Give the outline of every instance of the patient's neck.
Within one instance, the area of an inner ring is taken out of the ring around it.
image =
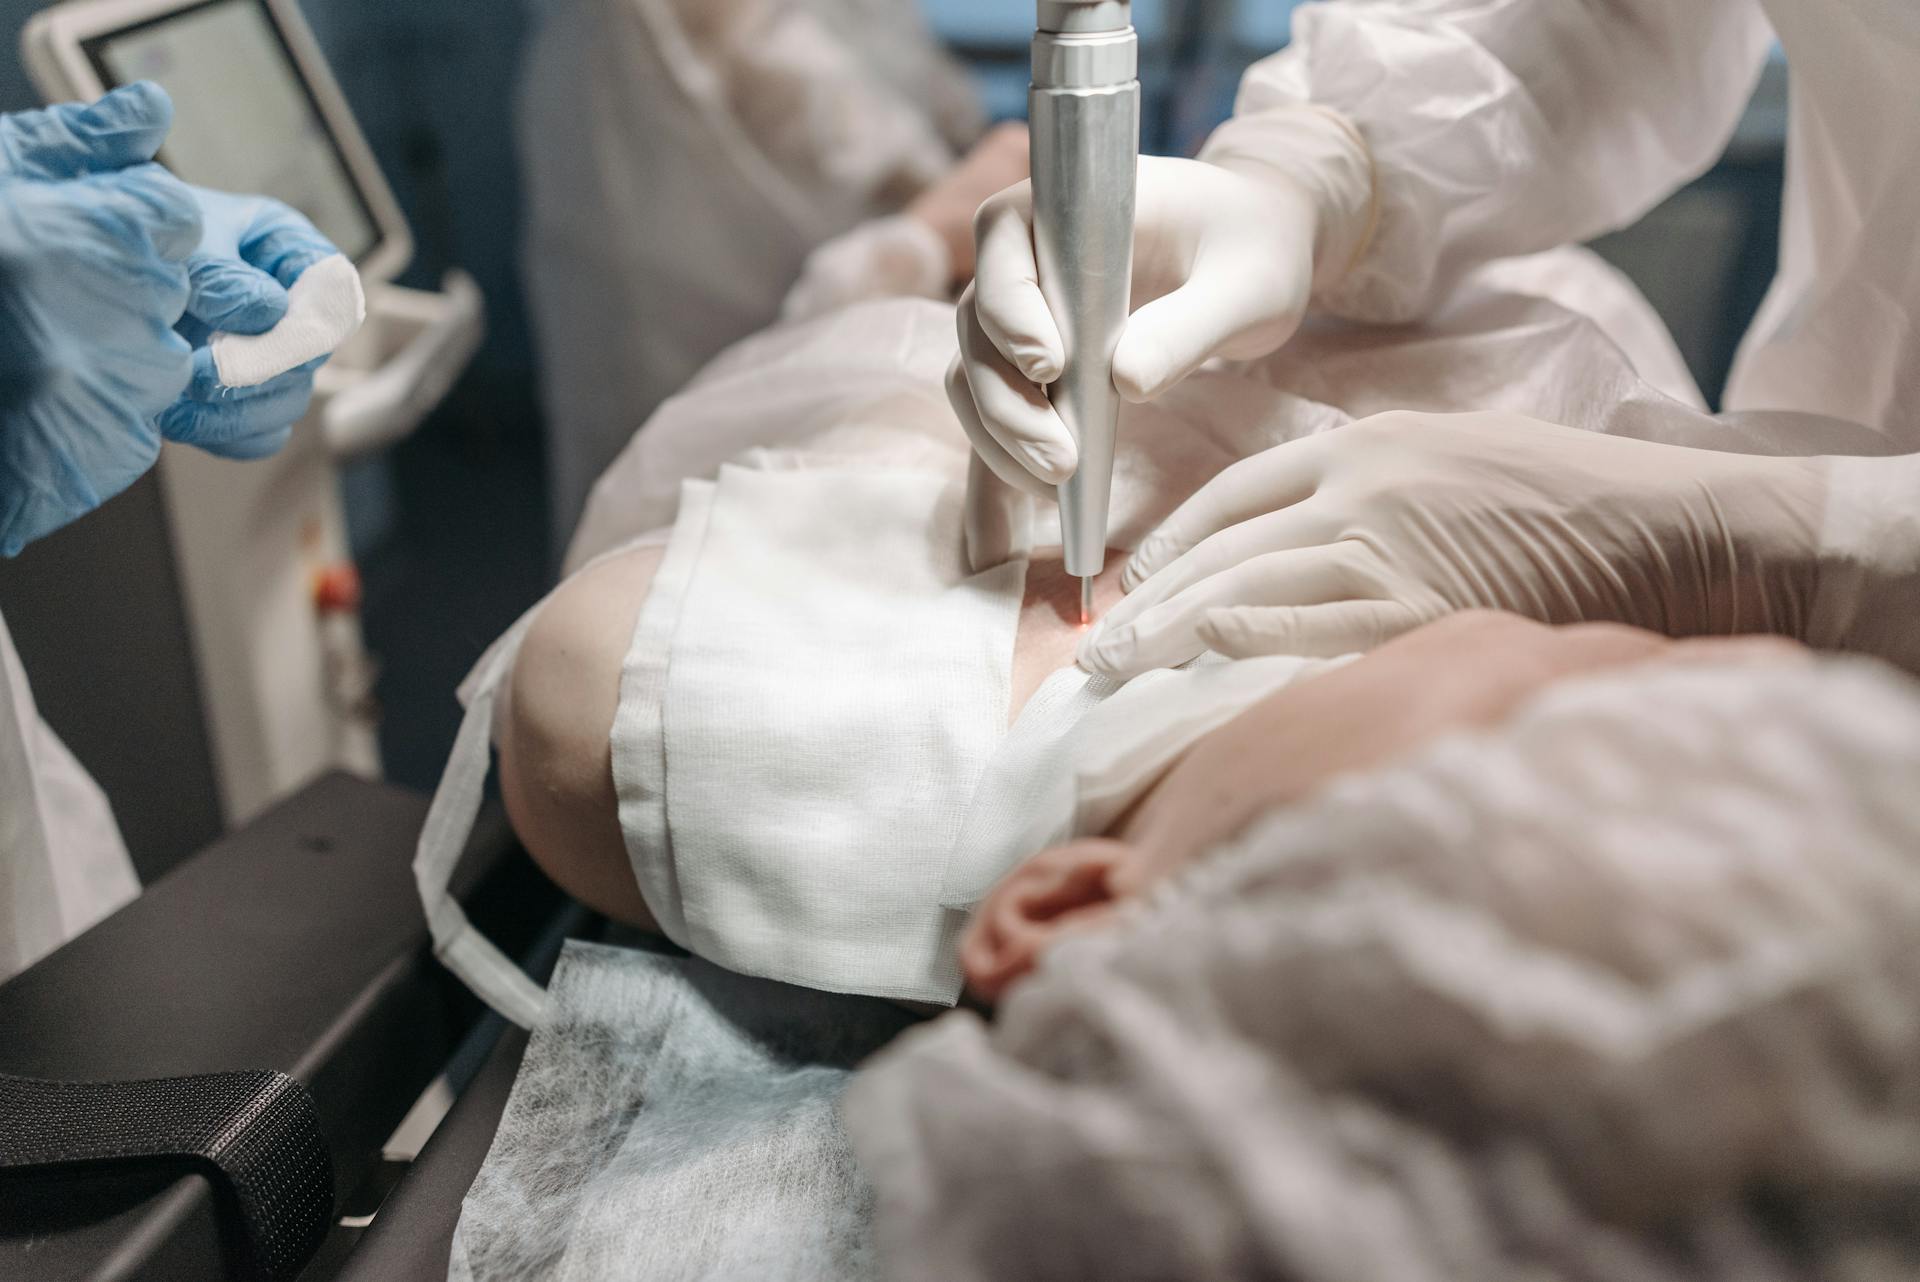
[[[1052,673],[1073,664],[1082,631],[1079,623],[1080,580],[1065,572],[1059,547],[1038,550],[1030,561],[1013,660],[1009,721],[1014,720],[1039,686]],[[1126,554],[1109,551],[1106,567],[1095,583],[1095,617],[1111,608],[1120,598],[1119,576]]]

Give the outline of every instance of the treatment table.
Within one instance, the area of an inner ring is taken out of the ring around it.
[[[179,866],[128,906],[0,987],[0,1279],[443,1278],[461,1199],[485,1155],[527,1040],[486,1011],[433,959],[410,868],[426,798],[344,775],[327,776]],[[471,917],[542,979],[565,937],[594,934],[599,921],[553,888],[521,851],[496,808],[479,823],[454,885]],[[384,1143],[427,1086],[444,1073],[460,1095],[416,1160],[404,1167],[381,1158]]]

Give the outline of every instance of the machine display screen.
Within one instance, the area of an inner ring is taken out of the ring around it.
[[[379,242],[378,227],[275,24],[259,0],[212,0],[87,42],[84,49],[108,89],[147,78],[166,88],[175,105],[175,123],[158,159],[183,180],[214,189],[271,195],[300,210],[344,252],[358,261]]]

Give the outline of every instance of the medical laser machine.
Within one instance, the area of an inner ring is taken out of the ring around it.
[[[442,399],[477,349],[485,333],[483,296],[470,276],[451,270],[436,292],[393,284],[413,254],[412,232],[296,0],[70,0],[37,12],[21,33],[21,54],[35,85],[48,101],[90,98],[141,78],[159,82],[174,100],[174,124],[157,158],[181,178],[212,188],[272,195],[303,211],[354,262],[367,290],[367,321],[315,376],[313,406],[284,449],[270,459],[239,462],[168,444],[158,467],[172,549],[177,562],[222,811],[236,825],[330,768],[378,775],[372,664],[361,639],[357,574],[350,559],[340,484],[341,466],[380,451],[410,433]]]
[[[1064,339],[1065,364],[1047,394],[1078,446],[1079,468],[1058,490],[1066,572],[1081,578],[1082,624],[1091,620],[1092,580],[1104,567],[1113,464],[1120,400],[1112,379],[1112,357],[1129,314],[1141,91],[1138,79],[1138,38],[1131,24],[1131,0],[1039,0],[1032,54],[1030,113],[1034,237],[1040,287]]]

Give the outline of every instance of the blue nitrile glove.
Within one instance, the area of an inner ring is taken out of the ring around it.
[[[161,444],[155,418],[179,398],[191,378],[189,342],[174,331],[189,297],[187,261],[202,237],[200,209],[188,187],[151,162],[171,122],[172,104],[160,88],[143,82],[116,91],[90,105],[72,104],[0,117],[0,554],[14,555],[28,542],[63,526],[121,491],[153,465]]]
[[[280,201],[191,188],[202,209],[204,230],[200,244],[189,261],[190,298],[177,330],[193,345],[193,375],[185,395],[159,418],[163,435],[229,458],[258,458],[277,452],[308,407],[315,371],[323,357],[251,388],[227,388],[219,383],[208,341],[213,332],[256,334],[269,330],[286,314],[287,290],[307,267],[339,251],[302,215]]]

